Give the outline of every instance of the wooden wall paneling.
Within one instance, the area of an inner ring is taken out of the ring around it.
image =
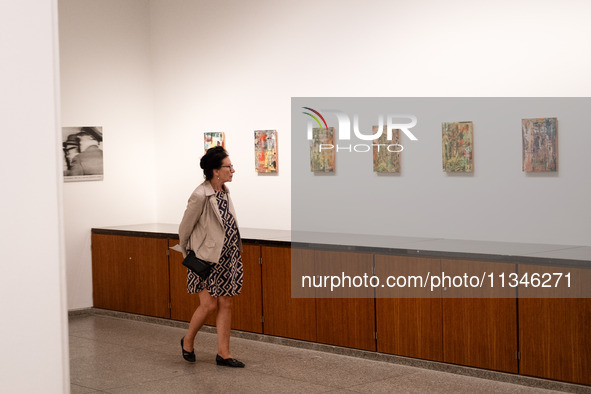
[[[414,276],[419,276],[425,279],[430,275],[439,275],[441,271],[440,260],[436,259],[387,255],[375,255],[376,275],[380,278],[381,284],[376,290],[377,351],[379,352],[437,361],[443,361],[442,310],[441,289],[421,288],[419,283],[408,282],[407,287],[389,287],[385,282],[388,276],[408,278]],[[404,282],[400,281],[400,285],[404,286]]]
[[[531,274],[571,273],[571,287],[566,289],[567,281],[564,276],[556,289],[556,276],[552,276],[552,281],[545,283],[552,288],[520,287],[518,304],[519,310],[519,340],[521,357],[520,364],[520,374],[577,383],[591,385],[591,300],[588,293],[591,282],[591,269],[528,265],[518,264],[518,279],[527,273],[531,279]],[[566,298],[536,298],[541,296]],[[579,296],[588,298],[574,298]]]
[[[169,301],[169,275],[166,239],[154,238],[92,234],[92,247],[93,295],[95,307],[159,317],[170,318]]]
[[[376,350],[375,329],[375,307],[374,288],[362,286],[357,288],[342,288],[331,292],[329,287],[317,288],[316,293],[318,297],[316,301],[317,317],[317,341],[321,343],[374,351]],[[315,275],[319,277],[330,276],[340,276],[344,274],[351,277],[367,275],[371,276],[373,272],[373,255],[366,253],[331,251],[317,251],[315,253]]]
[[[125,271],[127,267],[124,260],[127,252],[124,248],[124,243],[120,237],[110,235],[92,234],[91,238],[92,250],[92,271],[93,293],[93,307],[119,311],[123,311],[126,309],[124,303],[126,289],[124,279],[126,276]]]
[[[169,284],[169,271],[167,249],[167,240],[162,238],[155,239],[136,237],[128,237],[130,245],[130,254],[131,260],[137,262],[132,266],[136,269],[132,280],[134,284],[130,286],[133,290],[130,294],[138,294],[136,302],[132,301],[132,304],[138,303],[140,314],[146,314],[159,317],[170,318],[169,299],[170,301]]]
[[[262,315],[263,317],[262,304],[261,263],[260,265],[261,249],[260,245],[243,244],[242,260],[243,264],[243,287],[240,295],[233,297],[232,320],[232,329],[259,333],[263,333]]]
[[[316,341],[316,302],[314,298],[306,298],[292,297],[292,272],[313,272],[314,251],[285,247],[262,246],[262,270],[264,329],[264,334],[310,341]],[[295,257],[292,264],[292,251]]]
[[[448,287],[443,293],[443,327],[444,361],[452,363],[514,373],[518,373],[517,346],[517,309],[516,290],[508,287],[502,288],[498,285],[491,289],[481,288],[477,289]],[[516,264],[508,263],[442,259],[442,273],[451,277],[456,276],[473,275],[481,278],[484,273],[496,276],[503,272],[507,275],[516,271]]]
[[[509,263],[440,259],[440,270],[447,276],[494,274],[497,288],[485,290],[447,288],[440,294],[432,293],[433,299],[421,295],[413,298],[392,296],[379,288],[364,287],[331,292],[326,288],[301,289],[298,274],[312,272],[315,277],[325,275],[371,276],[374,260],[373,254],[344,251],[294,250],[290,248],[245,244],[243,255],[245,282],[242,294],[234,299],[233,328],[273,335],[478,367],[582,384],[591,385],[591,274],[589,269],[540,266],[520,264],[518,274],[570,272],[574,288],[566,295],[555,289],[551,296],[542,296],[531,288],[519,287],[520,300],[511,286],[500,287],[499,273],[515,273],[517,265]],[[132,313],[189,321],[199,302],[198,294],[187,294],[186,273],[180,253],[173,251],[166,255],[167,248],[178,243],[177,239],[168,239],[92,233],[93,298],[95,307]],[[423,271],[436,272],[439,260],[383,255],[375,255],[376,274],[383,278],[393,268],[396,275],[424,275]],[[211,314],[205,324],[215,325],[215,315]],[[292,256],[306,263],[293,265]],[[520,353],[520,362],[514,357],[517,349]],[[260,322],[261,311],[265,317],[264,325]],[[262,255],[263,265],[258,264]]]
[[[182,265],[183,258],[181,253],[171,250],[169,259],[170,263],[170,287],[171,309],[171,318],[175,320],[189,322],[194,312],[199,305],[199,295],[187,293],[187,268]],[[215,313],[211,313],[206,320],[204,324],[214,326],[215,324]],[[179,243],[178,239],[168,239],[169,248]]]

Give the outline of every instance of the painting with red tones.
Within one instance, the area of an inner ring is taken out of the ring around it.
[[[260,130],[254,132],[255,152],[255,169],[257,173],[274,173],[278,172],[278,167],[277,134],[276,130]]]

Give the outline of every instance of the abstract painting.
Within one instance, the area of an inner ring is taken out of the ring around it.
[[[523,145],[522,156],[523,160],[522,167],[522,171],[527,172],[553,172],[557,171],[558,160],[557,137],[557,118],[536,118],[532,119],[522,119],[522,137]]]
[[[334,150],[335,141],[334,137],[335,131],[335,127],[329,127],[328,129],[324,128],[313,128],[313,138],[310,142],[310,157],[311,171],[317,173],[330,173],[335,172],[335,148]]]
[[[392,130],[392,140],[387,140],[387,126],[385,126],[382,134],[378,139],[374,140],[373,147],[373,171],[380,173],[400,173],[401,169],[400,153],[402,150],[402,145],[400,145],[400,130],[396,129]],[[373,126],[372,131],[374,135],[377,133],[379,126]]]
[[[204,147],[206,152],[209,148],[211,148],[217,146],[222,146],[225,150],[225,133],[223,132],[205,132],[204,135]]]
[[[261,130],[254,132],[255,152],[255,170],[259,173],[276,173],[278,170],[277,137],[277,132],[274,130]]]
[[[470,120],[463,122],[446,122],[442,123],[442,164],[444,172],[464,172],[469,173],[473,172],[473,124]]]

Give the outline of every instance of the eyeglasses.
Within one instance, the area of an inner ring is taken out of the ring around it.
[[[234,168],[234,166],[232,165],[223,165],[220,167],[227,167],[231,169],[232,171]]]

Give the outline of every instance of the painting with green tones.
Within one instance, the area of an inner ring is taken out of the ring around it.
[[[373,142],[373,171],[379,173],[401,173],[401,162],[400,153],[402,150],[402,146],[400,143],[400,130],[396,129],[392,130],[392,140],[387,140],[387,126],[384,126],[384,129],[380,137]],[[377,133],[379,126],[373,126],[372,131],[374,135]]]
[[[446,122],[442,123],[442,163],[444,172],[464,172],[469,173],[473,172],[473,123],[470,121],[465,121],[461,122]]]

